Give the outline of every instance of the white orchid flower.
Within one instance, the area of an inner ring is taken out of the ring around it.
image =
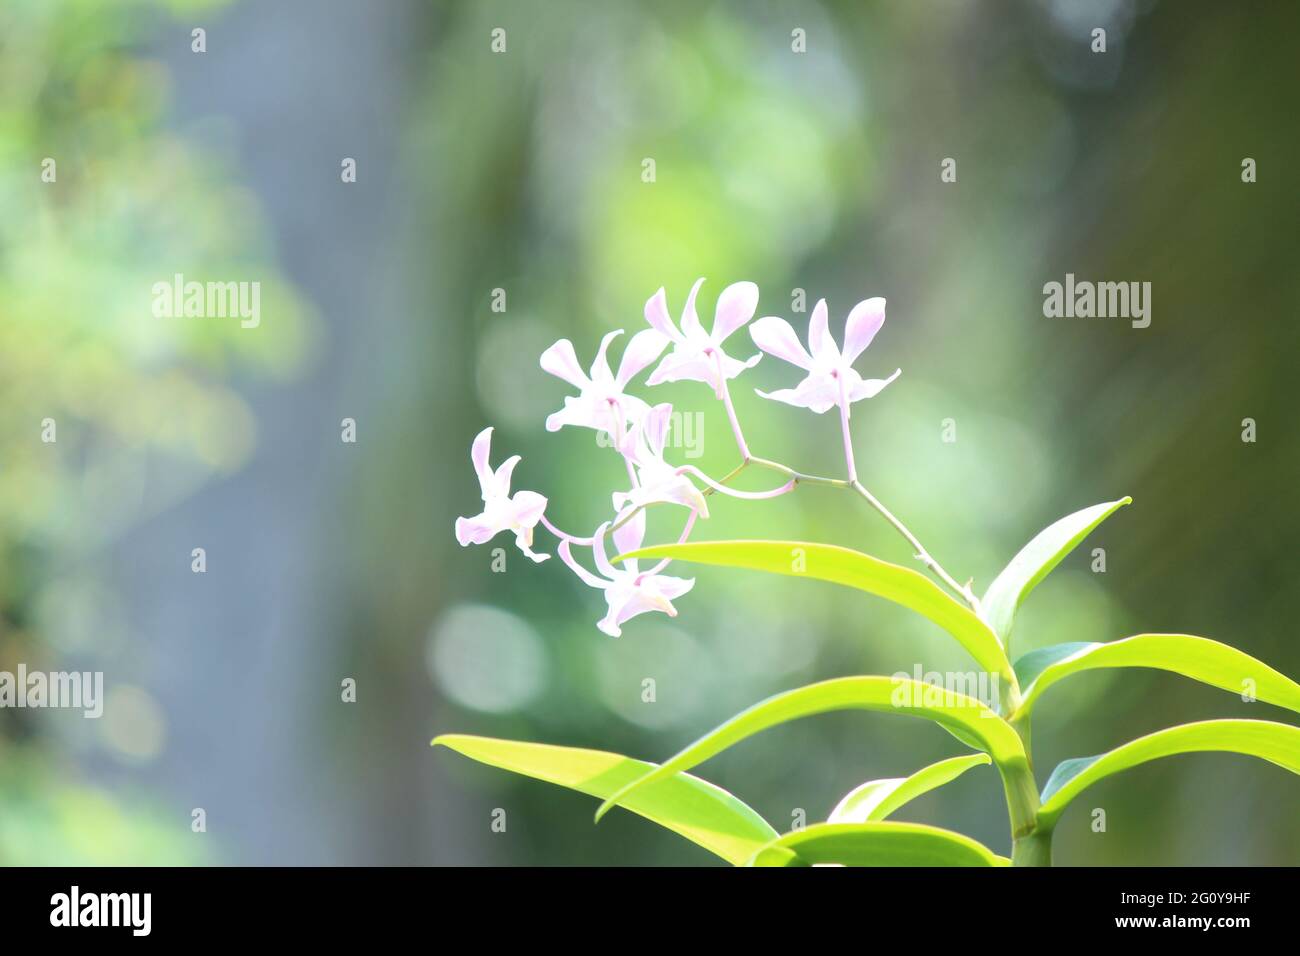
[[[851,366],[869,345],[885,321],[885,299],[877,297],[858,303],[848,315],[843,350],[839,349],[829,333],[826,300],[819,300],[812,313],[809,328],[809,349],[805,350],[789,323],[779,317],[764,317],[751,325],[750,332],[756,345],[765,352],[806,370],[808,374],[795,388],[766,393],[756,389],[760,396],[795,406],[808,408],[820,414],[840,405],[847,416],[851,403],[873,397],[901,374],[901,368],[886,379],[863,379]]]
[[[513,531],[518,548],[535,562],[545,561],[551,555],[535,553],[531,548],[535,526],[542,518],[547,502],[545,497],[533,491],[520,491],[510,496],[511,474],[521,458],[518,454],[509,458],[494,471],[489,464],[490,442],[493,429],[488,426],[476,436],[471,449],[471,458],[480,483],[484,507],[481,513],[473,517],[458,517],[455,524],[456,538],[462,546],[485,543],[503,531]]]
[[[598,528],[593,541],[593,557],[600,577],[583,567],[572,557],[568,540],[561,541],[557,549],[561,558],[583,582],[592,587],[603,590],[608,608],[607,613],[596,625],[601,631],[613,637],[621,636],[621,625],[628,620],[643,613],[657,611],[675,617],[677,613],[672,601],[691,590],[696,581],[659,574],[654,571],[641,572],[635,559],[624,561],[619,569],[609,562],[604,542],[609,526],[607,521]],[[643,511],[612,534],[620,553],[634,550],[641,545],[645,524]]]

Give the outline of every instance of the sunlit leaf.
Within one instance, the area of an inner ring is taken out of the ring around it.
[[[968,770],[991,762],[991,758],[984,752],[944,760],[923,768],[904,778],[887,778],[868,781],[847,794],[832,811],[828,818],[828,823],[864,823],[884,820],[896,810],[912,800],[957,778]]]
[[[1071,800],[1093,784],[1111,775],[1158,758],[1184,753],[1214,751],[1230,752],[1260,757],[1300,775],[1300,727],[1267,721],[1239,719],[1222,719],[1179,725],[1144,736],[1098,756],[1066,760],[1056,767],[1043,790],[1038,817],[1038,827],[1050,830]]]
[[[876,821],[864,823],[835,823],[815,824],[782,836],[755,853],[749,866],[804,866],[818,864],[839,864],[848,866],[902,867],[917,866],[1006,866],[1011,862],[976,841],[955,832],[925,825],[887,821]]]
[[[622,803],[626,808],[673,831],[737,866],[745,862],[760,848],[778,836],[775,830],[747,805],[723,789],[690,775],[678,773],[656,781]],[[482,763],[576,790],[603,799],[656,768],[653,764],[606,752],[465,735],[444,735],[433,739],[432,744],[445,746]]]
[[[1005,646],[1009,647],[1014,617],[1019,605],[1034,587],[1099,524],[1121,507],[1132,502],[1129,496],[1116,501],[1094,505],[1060,519],[1039,533],[1019,552],[990,585],[981,601],[981,614]]]
[[[1011,678],[1010,662],[994,633],[982,619],[963,604],[948,596],[940,587],[923,574],[847,548],[806,542],[750,540],[744,541],[695,542],[642,548],[616,559],[632,558],[671,559],[704,564],[743,568],[828,581],[862,590],[913,610],[937,624],[959,641],[984,670]]]
[[[1300,712],[1300,684],[1238,649],[1207,638],[1177,634],[1143,634],[1108,643],[1067,643],[1035,650],[1018,659],[1015,666],[1023,698],[1019,713],[1028,713],[1037,697],[1048,687],[1067,676],[1091,669],[1125,667],[1151,668],[1173,672],[1231,692],[1245,695],[1248,691],[1255,699]]]
[[[687,770],[758,732],[803,717],[840,710],[860,709],[928,718],[964,735],[992,757],[1000,767],[1023,767],[1027,759],[1018,733],[1005,721],[979,700],[909,679],[872,676],[833,679],[776,695],[746,710],[696,741],[659,767],[609,797],[597,811],[597,820],[614,805],[637,793],[640,788],[675,773]]]

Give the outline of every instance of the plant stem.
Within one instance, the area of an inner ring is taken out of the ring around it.
[[[910,530],[860,482],[855,479],[851,483],[851,487],[885,518],[915,549],[915,556],[947,586],[973,609],[978,612],[979,608],[979,601],[968,586],[960,585],[929,553]]]
[[[1027,757],[1023,765],[1017,764],[1003,770],[1012,830],[1012,866],[1051,866],[1051,850],[1052,830],[1038,828],[1037,816],[1040,803],[1032,765],[1029,719],[1025,717],[1012,723],[1022,742]]]
[[[1051,831],[1036,830],[1013,843],[1012,860],[1012,865],[1020,867],[1027,866],[1050,867],[1052,863]]]
[[[751,455],[747,463],[780,473],[786,477],[794,480],[799,484],[808,484],[847,488],[851,487],[849,481],[842,479],[834,479],[802,473],[776,462]],[[723,482],[727,481],[724,477]]]

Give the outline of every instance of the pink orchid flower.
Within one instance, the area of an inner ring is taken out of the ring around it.
[[[685,380],[701,381],[708,384],[720,395],[724,379],[732,379],[761,360],[761,352],[745,362],[726,356],[722,346],[724,340],[753,317],[759,297],[758,287],[753,282],[740,282],[727,286],[718,298],[711,332],[704,332],[697,314],[695,304],[697,293],[704,279],[700,278],[694,285],[688,297],[679,328],[673,324],[668,312],[665,291],[663,287],[646,302],[645,318],[653,328],[671,340],[674,348],[662,360],[647,380],[648,385]]]
[[[554,432],[567,425],[593,428],[607,433],[617,441],[626,427],[639,422],[649,407],[644,400],[624,393],[624,389],[634,376],[659,357],[669,340],[655,329],[644,329],[632,337],[624,351],[617,375],[611,371],[607,358],[608,345],[624,330],[616,330],[604,335],[589,374],[584,373],[578,362],[573,344],[567,339],[560,339],[542,354],[540,364],[545,371],[562,379],[580,390],[579,397],[565,397],[564,408],[548,416],[545,429]]]
[[[623,513],[628,506],[639,507],[658,502],[679,504],[697,512],[703,519],[708,517],[707,500],[686,475],[664,460],[664,451],[672,410],[671,403],[662,403],[650,409],[634,431],[630,431],[620,449],[630,462],[634,487],[628,492],[615,492],[612,497],[615,512]]]
[[[548,500],[536,492],[520,491],[510,496],[511,474],[521,457],[517,455],[508,458],[494,472],[489,463],[492,426],[478,433],[472,445],[471,458],[480,483],[484,510],[472,518],[458,517],[455,524],[456,538],[462,546],[485,543],[502,531],[513,531],[520,550],[537,563],[546,560],[551,555],[534,553],[531,549],[534,527],[541,519]]]
[[[829,333],[826,300],[819,300],[811,315],[808,340],[811,353],[803,347],[789,323],[779,317],[764,317],[751,325],[750,332],[756,345],[765,352],[806,370],[809,374],[795,388],[766,393],[756,389],[760,396],[822,413],[833,407],[842,406],[846,415],[853,402],[873,397],[901,374],[901,368],[886,379],[863,379],[851,366],[871,342],[885,321],[885,299],[877,297],[858,303],[848,315],[843,352],[838,347]]]
[[[658,574],[653,571],[641,572],[635,559],[622,562],[622,568],[615,568],[608,560],[604,541],[609,525],[606,521],[596,532],[593,542],[593,558],[601,577],[591,573],[574,559],[567,540],[561,541],[557,550],[561,558],[585,584],[604,591],[608,612],[596,625],[603,632],[614,637],[621,636],[621,625],[629,619],[646,612],[659,611],[675,617],[677,612],[671,601],[692,590],[695,580]],[[645,529],[644,512],[613,533],[620,554],[640,547]]]

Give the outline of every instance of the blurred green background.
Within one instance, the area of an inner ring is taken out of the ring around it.
[[[1016,649],[1175,630],[1229,642],[1297,677],[1295,507],[1296,221],[1295,5],[1158,2],[866,3],[187,2],[6,0],[0,21],[0,668],[104,670],[108,701],[100,721],[63,711],[0,711],[0,863],[155,862],[543,864],[709,864],[707,853],[626,813],[591,826],[592,800],[428,749],[435,732],[466,732],[591,747],[659,760],[745,706],[779,690],[843,674],[970,668],[959,647],[914,614],[826,585],[700,568],[676,619],[639,617],[614,641],[595,630],[604,602],[555,561],[537,567],[507,547],[507,573],[493,573],[491,548],[459,549],[453,519],[478,510],[469,441],[494,424],[494,461],[522,453],[515,486],[548,494],[555,522],[584,534],[603,518],[621,466],[587,431],[543,432],[568,389],[536,367],[543,348],[568,336],[585,362],[609,328],[640,329],[643,301],[662,285],[675,312],[700,274],[706,316],[719,289],[742,278],[760,284],[760,311],[806,325],[791,296],[827,297],[836,334],[855,301],[885,295],[890,315],[859,371],[904,376],[853,416],[859,473],[955,575],[982,590],[1029,536],[1062,514],[1129,493],[1134,499],[1033,594],[1018,619]],[[1248,758],[1209,754],[1157,762],[1094,787],[1057,827],[1056,858],[1064,864],[1294,864],[1300,860],[1300,787],[1284,770]],[[799,810],[815,821],[863,779],[900,775],[960,750],[944,731],[906,720],[848,713],[800,721],[749,741],[700,768],[785,830]],[[1056,688],[1036,713],[1038,772],[1185,719],[1294,716],[1165,674],[1092,672]],[[695,539],[757,536],[833,540],[905,564],[909,551],[881,519],[835,493],[809,488],[774,502],[716,501]],[[820,474],[840,469],[837,423],[751,394],[794,384],[793,370],[767,358],[733,390],[754,452]],[[173,276],[262,282],[262,324],[153,317],[149,289]],[[901,818],[946,825],[1007,852],[1002,788],[988,769],[920,799]],[[1070,272],[1082,279],[1152,282],[1152,322],[1043,318],[1042,285]],[[685,383],[636,393],[706,417],[701,468],[720,476],[737,462],[724,414],[703,385]],[[649,538],[676,536],[678,516],[655,515]],[[190,572],[192,548],[208,550],[208,573]],[[1091,547],[1106,548],[1106,574],[1089,570]],[[339,181],[342,158],[357,159],[357,183]],[[1258,183],[1242,184],[1242,158],[1258,161]],[[1107,832],[1091,832],[1090,808],[1106,809]],[[939,182],[945,157],[957,159],[958,182]],[[357,444],[338,438],[345,417],[358,421]],[[1107,53],[1090,52],[1093,28],[1107,30]],[[191,52],[193,28],[207,30],[207,53]],[[57,420],[57,444],[41,442],[43,419]],[[41,182],[44,158],[57,159],[57,183]]]

